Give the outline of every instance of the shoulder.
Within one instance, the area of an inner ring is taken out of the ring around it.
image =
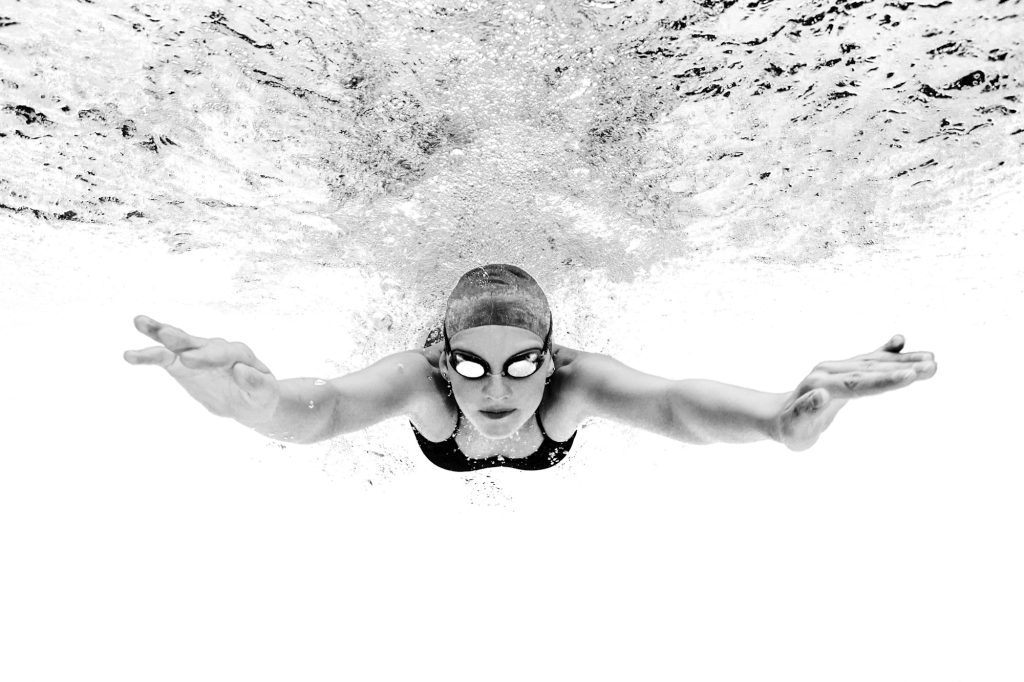
[[[347,433],[363,429],[389,418],[402,416],[430,414],[430,405],[436,406],[434,412],[439,414],[443,408],[443,394],[437,386],[436,369],[431,368],[425,357],[416,351],[405,351],[389,355],[360,370],[331,380],[327,382],[335,395],[333,415],[329,430],[330,434]]]
[[[422,350],[406,350],[386,356],[378,360],[363,371],[372,371],[376,374],[387,374],[392,381],[405,385],[418,382],[429,375],[433,368]]]
[[[667,387],[668,380],[639,371],[606,354],[566,349],[564,366],[556,360],[556,376],[558,380],[559,393],[574,405],[576,415],[580,420],[594,416],[613,416],[621,411],[624,404],[640,402],[663,393]]]
[[[604,381],[610,373],[614,371],[617,365],[622,365],[617,360],[605,354],[584,351],[556,345],[554,354],[556,375],[562,382],[566,389],[583,390],[592,388]]]
[[[555,345],[553,356],[555,364],[555,371],[551,379],[550,394],[558,408],[554,410],[558,415],[563,413],[575,423],[593,415],[595,398],[600,392],[602,383],[606,380],[610,366],[617,361],[606,355]]]
[[[444,392],[444,382],[437,365],[436,358],[432,360],[426,349],[414,349],[396,353],[386,357],[381,361],[393,377],[395,384],[415,398],[423,397],[432,398]]]
[[[408,412],[417,409],[423,402],[440,393],[439,384],[441,380],[436,366],[432,366],[426,356],[420,350],[407,350],[386,356],[363,369],[331,381],[336,389],[354,399],[369,400],[381,405],[386,404],[390,411]]]

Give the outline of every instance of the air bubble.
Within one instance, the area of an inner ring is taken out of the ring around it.
[[[313,409],[315,406],[315,404],[313,400],[310,400],[308,404],[309,409]]]
[[[314,386],[321,386],[326,384],[327,382],[321,379],[318,379],[314,381]]]

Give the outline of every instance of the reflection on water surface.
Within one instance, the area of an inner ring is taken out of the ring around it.
[[[0,42],[5,66],[0,85],[0,140],[6,161],[0,169],[0,208],[81,230],[112,225],[125,233],[159,234],[175,252],[215,246],[246,254],[263,278],[301,266],[366,267],[433,302],[468,264],[492,261],[526,262],[541,280],[554,285],[598,270],[613,280],[630,279],[655,263],[729,246],[763,261],[803,262],[821,259],[843,246],[871,249],[898,236],[962,222],[973,206],[1019,181],[1022,155],[1020,2],[839,2],[522,2],[166,3],[119,1],[100,3],[45,2],[7,5],[0,20]]]

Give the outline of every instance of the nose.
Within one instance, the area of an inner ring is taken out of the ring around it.
[[[482,392],[485,396],[494,400],[506,400],[511,397],[512,393],[506,380],[503,376],[488,375],[484,380]]]

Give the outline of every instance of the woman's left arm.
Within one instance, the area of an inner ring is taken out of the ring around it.
[[[671,380],[637,371],[610,357],[596,354],[580,358],[572,372],[584,415],[604,417],[686,442],[700,444],[717,442],[740,443],[768,439],[778,440],[793,450],[805,450],[814,443],[849,399],[887,392],[933,376],[937,367],[930,352],[902,353],[903,337],[898,335],[875,351],[842,361],[821,363],[789,393],[769,393],[702,379]]]

